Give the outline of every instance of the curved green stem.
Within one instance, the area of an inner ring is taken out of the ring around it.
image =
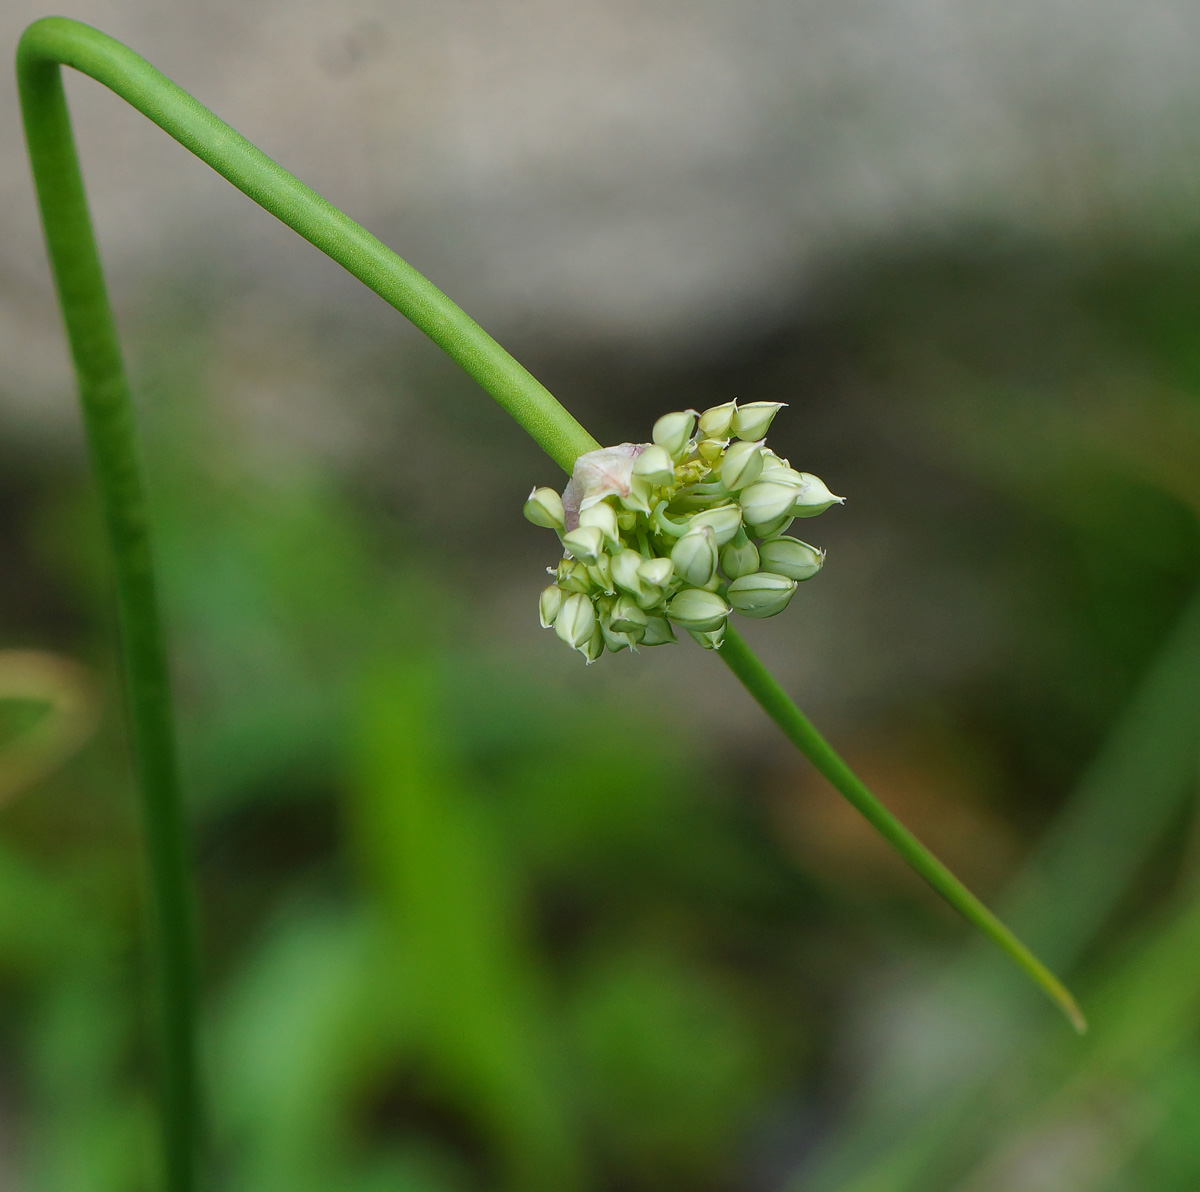
[[[64,18],[45,18],[26,29],[17,51],[17,72],[27,141],[52,265],[78,380],[85,424],[112,547],[133,743],[143,807],[154,917],[161,1025],[161,1071],[168,1189],[187,1192],[196,1186],[201,1102],[195,1057],[195,938],[183,811],[177,773],[168,667],[154,578],[147,505],[138,454],[132,406],[87,206],[59,69],[67,64],[111,89],[264,208],[350,272],[416,325],[485,389],[565,471],[598,444],[544,387],[445,295],[382,243],[274,162],[131,50],[90,26]],[[1008,951],[1059,1003],[1078,1026],[1081,1021],[1071,999],[1030,954],[871,796],[807,722],[734,633],[720,654],[795,743],[947,899]]]
[[[71,19],[50,17],[33,23],[24,33],[17,51],[18,74],[30,151],[49,240],[60,228],[68,240],[90,232],[81,188],[64,204],[44,190],[63,181],[51,162],[74,157],[58,67],[68,65],[108,87],[279,220],[345,268],[422,330],[517,420],[552,459],[569,472],[576,456],[600,446],[539,382],[436,287],[380,241],[277,164],[137,54],[96,29]]]
[[[1086,1021],[1072,995],[1038,958],[875,797],[796,706],[740,636],[729,627],[718,655],[802,754],[855,807],[921,877],[954,908],[995,943],[1058,1005],[1079,1034],[1086,1031]]]

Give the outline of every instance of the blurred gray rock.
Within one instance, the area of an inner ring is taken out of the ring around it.
[[[1200,7],[1183,0],[976,0],[763,0],[646,4],[623,0],[514,0],[489,5],[458,0],[278,0],[251,5],[222,0],[167,6],[136,0],[74,0],[57,8],[124,39],[266,151],[409,258],[500,337],[517,333],[670,352],[729,334],[803,295],[847,253],[982,224],[1077,238],[1118,226],[1151,232],[1192,225],[1197,217]],[[122,311],[134,311],[172,276],[202,275],[215,292],[237,293],[238,304],[336,310],[371,327],[395,328],[394,316],[123,105],[84,79],[69,86],[104,251]],[[0,385],[5,421],[54,420],[67,377],[21,143],[13,84],[6,70],[0,151]],[[0,11],[0,40],[11,49],[25,24],[47,11],[41,0],[9,0]]]

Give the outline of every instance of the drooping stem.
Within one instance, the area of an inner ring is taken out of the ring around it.
[[[18,47],[17,70],[26,133],[45,232],[79,385],[88,438],[112,544],[133,741],[143,806],[157,945],[168,1185],[171,1192],[189,1192],[196,1184],[200,1100],[195,1059],[194,934],[184,821],[177,772],[169,679],[154,577],[148,514],[137,449],[132,407],[73,142],[59,68],[66,64],[107,86],[260,205],[357,277],[423,331],[487,391],[565,471],[598,444],[544,387],[445,295],[382,243],[274,162],[131,50],[89,26],[64,18],[46,18],[28,27]],[[1077,1025],[1081,1022],[1073,1002],[1031,955],[886,811],[833,753],[736,635],[730,635],[722,656],[792,740],[939,891],[1002,946],[1049,991]]]
[[[937,859],[870,791],[802,713],[737,632],[728,627],[719,656],[779,728],[841,795],[847,799],[925,881],[965,918],[994,942],[1056,1003],[1079,1033],[1086,1031],[1086,1022],[1072,995],[1038,958],[941,862]]]

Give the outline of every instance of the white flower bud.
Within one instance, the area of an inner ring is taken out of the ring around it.
[[[678,574],[689,583],[697,587],[702,587],[710,582],[716,571],[718,563],[718,546],[715,532],[709,525],[691,529],[677,541],[672,550],[670,560]]]
[[[697,415],[695,410],[669,413],[661,417],[655,422],[652,433],[653,442],[665,449],[674,460],[680,460],[685,454],[694,428]]]
[[[779,478],[773,474],[782,470],[791,470],[788,461],[781,458],[772,450],[764,447],[763,452],[763,468],[761,479]]]
[[[773,521],[752,527],[753,531],[758,537],[767,537],[779,535],[789,527],[794,518],[793,514],[790,510]]]
[[[543,590],[539,599],[539,617],[542,628],[549,628],[553,626],[566,598],[567,594],[562,588],[552,584]]]
[[[655,444],[647,446],[634,462],[633,472],[635,477],[655,486],[671,485],[675,480],[674,465],[671,455],[666,448]]]
[[[593,526],[600,530],[607,544],[614,549],[621,545],[621,540],[616,509],[606,501],[589,507],[579,512],[578,528],[582,529]]]
[[[771,473],[769,477],[775,483],[791,483],[799,490],[804,488],[807,482],[804,474],[790,467],[786,461],[780,461],[780,466]]]
[[[784,576],[796,581],[802,581],[812,578],[823,565],[825,552],[798,539],[787,537],[776,537],[763,542],[759,548],[760,562],[765,571]]]
[[[586,593],[591,590],[592,582],[585,565],[573,559],[564,559],[559,562],[556,574],[557,584],[567,592]]]
[[[629,593],[635,597],[641,597],[644,591],[640,569],[644,561],[637,551],[630,549],[625,549],[612,556],[611,568],[613,581],[616,587]]]
[[[745,522],[754,527],[760,527],[776,520],[789,512],[799,495],[799,490],[796,485],[788,481],[778,481],[773,478],[760,481],[742,491],[738,499]]]
[[[683,628],[699,632],[709,632],[721,627],[731,612],[729,605],[717,594],[697,588],[687,588],[677,594],[666,607],[669,619]]]
[[[760,440],[765,436],[777,412],[784,407],[784,403],[770,402],[752,402],[737,407],[731,422],[731,433],[740,440]]]
[[[700,645],[704,648],[717,650],[721,647],[725,634],[726,625],[721,625],[718,629],[706,632],[689,631],[690,636]]]
[[[597,624],[590,638],[579,649],[584,656],[588,665],[594,662],[603,654],[606,644],[601,627]]]
[[[740,442],[733,444],[726,450],[720,466],[720,479],[725,488],[733,492],[753,484],[758,480],[763,468],[762,439],[755,442]]]
[[[736,402],[732,401],[721,405],[707,409],[699,417],[699,429],[704,438],[717,439],[725,437],[729,432],[733,417],[737,408]]]
[[[846,498],[834,495],[818,477],[805,473],[800,473],[805,483],[791,511],[797,517],[810,517],[820,514],[835,504],[843,504]]]
[[[760,552],[744,533],[741,533],[720,550],[720,565],[726,576],[733,580],[757,571],[760,565]]]
[[[796,582],[784,576],[765,572],[760,572],[733,581],[728,588],[728,599],[734,610],[745,616],[759,618],[774,616],[785,609],[796,588]]]
[[[579,527],[562,536],[563,547],[575,558],[586,563],[594,562],[603,551],[604,539],[602,531],[597,526]]]
[[[561,496],[554,490],[547,487],[534,488],[524,506],[524,515],[530,522],[541,527],[562,531],[565,527],[565,515]]]
[[[676,642],[676,636],[668,620],[663,616],[650,614],[647,618],[647,623],[645,633],[640,644],[644,646],[655,646],[665,644],[671,644]]]
[[[585,594],[575,593],[566,597],[559,612],[554,624],[555,631],[559,638],[574,649],[584,647],[597,629],[597,621],[595,609],[591,600]]]
[[[715,534],[717,546],[722,546],[731,541],[742,526],[742,511],[737,504],[729,504],[700,512],[691,517],[689,524],[689,533],[703,527],[711,527]]]
[[[635,641],[640,640],[646,630],[648,617],[629,596],[620,596],[612,608],[608,621],[609,628],[616,632],[627,634]]]
[[[697,445],[697,451],[703,461],[711,466],[715,466],[720,459],[728,443],[727,439],[719,438],[701,439]]]
[[[629,635],[625,633],[616,631],[607,626],[601,620],[600,629],[603,642],[610,652],[618,653],[627,648],[631,648],[634,644]]]
[[[605,553],[600,553],[593,564],[586,564],[587,572],[594,586],[611,596],[614,592],[614,588],[612,572],[611,557]]]
[[[641,561],[638,568],[638,576],[646,584],[658,588],[665,588],[671,581],[674,571],[674,566],[670,558],[655,558],[650,560]]]

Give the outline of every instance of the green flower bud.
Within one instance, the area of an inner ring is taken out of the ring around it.
[[[613,506],[605,501],[583,510],[579,513],[578,528],[583,529],[593,526],[601,531],[606,542],[613,549],[620,548],[621,540],[617,512]]]
[[[627,648],[631,648],[634,644],[629,634],[616,631],[607,626],[601,620],[600,631],[603,643],[610,652],[617,653]]]
[[[585,594],[575,593],[566,597],[554,623],[555,632],[561,640],[574,649],[580,649],[586,646],[598,627],[595,609],[591,600]]]
[[[643,480],[650,485],[659,486],[673,484],[675,477],[673,459],[667,449],[658,445],[649,445],[635,460],[633,468],[634,477]]]
[[[669,619],[683,628],[699,632],[710,632],[721,627],[730,613],[730,607],[718,594],[697,588],[686,588],[677,594],[666,607]]]
[[[735,538],[720,551],[720,565],[726,576],[733,580],[757,572],[760,565],[760,553],[744,532],[740,532]]]
[[[650,614],[647,618],[647,623],[645,633],[640,644],[644,646],[654,646],[675,643],[677,639],[669,621],[663,616]]]
[[[760,537],[766,537],[778,535],[788,528],[794,519],[794,514],[790,510],[773,521],[752,527],[753,533]]]
[[[594,563],[585,565],[592,584],[611,596],[614,592],[614,586],[612,572],[611,556],[603,553],[598,555]]]
[[[661,417],[655,422],[652,433],[653,442],[666,450],[674,460],[680,460],[685,454],[695,425],[696,411],[689,410],[670,413]]]
[[[786,607],[795,591],[796,583],[787,577],[767,572],[759,572],[733,581],[728,588],[728,599],[734,610],[745,616],[757,618],[764,618],[776,615]]]
[[[731,493],[753,484],[758,480],[763,468],[762,439],[755,442],[737,442],[728,447],[721,462],[720,471],[721,482]]]
[[[699,430],[704,438],[717,439],[725,437],[729,432],[733,417],[737,408],[735,400],[721,405],[707,409],[699,417]]]
[[[688,631],[690,635],[702,648],[718,650],[721,646],[725,635],[725,624],[715,630],[707,632]]]
[[[715,534],[717,546],[722,546],[731,541],[741,528],[742,522],[742,511],[737,504],[727,504],[716,508],[703,511],[692,516],[689,523],[689,533],[703,527],[711,527]]]
[[[773,451],[764,447],[762,454],[763,458],[763,467],[761,479],[778,479],[774,474],[782,470],[791,470],[788,461],[781,458]]]
[[[554,490],[547,487],[533,489],[524,506],[524,515],[530,522],[541,527],[562,531],[565,527],[565,515],[561,496]]]
[[[776,520],[790,511],[800,493],[797,486],[787,481],[778,481],[773,478],[768,480],[761,480],[742,491],[738,499],[745,521],[752,526],[759,527]]]
[[[611,572],[615,586],[639,598],[643,595],[644,591],[640,569],[644,562],[641,555],[635,550],[625,549],[612,556]]]
[[[776,537],[762,543],[759,549],[761,565],[765,571],[784,576],[796,581],[803,581],[811,578],[819,571],[823,564],[825,552],[798,539],[787,537]]]
[[[687,582],[697,587],[702,587],[710,582],[716,571],[718,563],[718,547],[715,532],[710,526],[701,526],[690,531],[681,537],[673,547],[670,560],[676,572]]]
[[[539,617],[542,628],[549,628],[553,626],[566,598],[567,594],[564,590],[556,585],[552,584],[543,590],[539,599]]]
[[[628,634],[635,641],[640,640],[647,627],[648,616],[629,596],[620,596],[611,610],[608,622],[609,628],[616,632]]]
[[[792,513],[797,517],[810,517],[820,514],[835,504],[843,504],[846,498],[834,495],[818,477],[805,473],[801,473],[805,483],[792,509]]]
[[[562,536],[563,547],[578,560],[587,563],[594,562],[603,551],[604,539],[602,531],[596,526],[579,527]]]
[[[740,440],[760,440],[765,436],[777,412],[784,407],[784,403],[770,402],[752,402],[737,407],[731,422],[731,433]]]
[[[567,592],[586,593],[591,590],[592,582],[585,565],[573,559],[564,559],[559,562],[556,574],[557,584]]]
[[[702,439],[697,445],[697,451],[703,461],[711,466],[716,465],[720,459],[728,443],[728,439],[716,438]]]
[[[606,643],[601,626],[597,625],[591,636],[583,646],[578,648],[584,656],[588,665],[596,661],[604,652]]]
[[[790,467],[786,461],[780,461],[780,466],[770,473],[769,479],[777,483],[791,483],[799,490],[804,488],[807,483],[805,474]]]
[[[674,566],[671,558],[655,558],[650,560],[641,561],[638,568],[638,576],[646,584],[658,588],[665,588],[671,581],[674,571]]]

